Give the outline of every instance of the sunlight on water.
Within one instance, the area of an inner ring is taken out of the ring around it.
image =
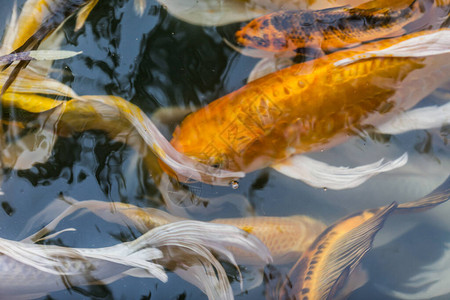
[[[74,14],[56,31],[62,19],[38,20],[26,38],[17,33],[5,35],[14,7],[13,1],[1,0],[0,31],[2,56],[25,44],[19,52],[39,49],[83,51],[74,57],[48,61],[17,62],[0,73],[0,85],[9,87],[2,96],[0,227],[0,277],[0,299],[16,296],[35,299],[204,299],[227,296],[245,300],[272,299],[337,299],[348,294],[350,299],[446,299],[450,294],[449,203],[430,209],[444,201],[450,187],[449,109],[450,91],[450,2],[443,0],[402,0],[389,9],[389,1],[342,1],[357,8],[333,8],[329,1],[281,1],[151,0],[48,1],[53,12],[73,4],[69,14],[82,8],[87,18],[78,31],[73,30],[82,18]],[[41,23],[54,35],[42,41],[24,42]],[[39,231],[54,220],[55,224],[22,244],[16,243]],[[32,16],[22,17],[16,29],[24,31]],[[70,228],[74,229],[40,241],[41,235]],[[55,245],[54,256],[47,257],[43,245]],[[7,79],[16,66],[24,66],[10,83]],[[435,191],[443,195],[413,202]],[[19,0],[17,14],[21,13],[25,0]],[[71,206],[74,211],[55,219]],[[42,262],[41,270],[32,268]]]

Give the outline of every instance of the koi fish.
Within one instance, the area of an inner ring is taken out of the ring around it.
[[[262,243],[247,233],[232,226],[211,224],[195,221],[180,221],[155,228],[133,241],[104,248],[73,248],[49,245],[40,245],[0,239],[0,278],[0,297],[9,299],[17,297],[24,298],[30,298],[42,296],[52,291],[61,290],[75,286],[90,284],[105,284],[110,283],[125,276],[146,277],[154,277],[164,282],[168,279],[163,267],[176,265],[185,260],[191,260],[190,276],[203,281],[201,287],[205,291],[210,299],[233,299],[232,291],[223,268],[210,251],[220,254],[226,259],[235,262],[233,256],[225,247],[238,247],[259,256],[263,261],[270,262],[270,256]],[[181,257],[174,257],[171,253],[179,253]],[[184,238],[189,235],[189,239]]]
[[[268,249],[270,253],[274,264],[283,264],[297,260],[307,248],[326,227],[324,223],[316,219],[302,215],[296,215],[287,217],[275,217],[263,216],[257,217],[235,218],[215,219],[208,222],[210,223],[228,225],[236,227],[258,238]],[[152,208],[142,208],[130,204],[120,203],[109,203],[101,201],[91,200],[83,201],[79,202],[70,198],[64,198],[72,205],[55,218],[53,221],[32,236],[26,240],[35,241],[44,235],[53,230],[62,219],[80,209],[87,209],[107,221],[123,225],[136,227],[142,233],[146,233],[153,228],[179,221],[186,220],[185,218],[177,217],[160,210]],[[233,247],[231,250],[238,263],[260,265],[262,260],[252,254],[252,253]],[[36,217],[37,220],[45,214],[45,210]]]
[[[284,160],[296,154],[328,149],[363,131],[367,127],[377,126],[391,119],[400,112],[409,109],[429,94],[449,78],[450,30],[443,29],[436,31],[426,31],[407,35],[402,37],[365,44],[357,48],[336,52],[320,58],[286,68],[253,81],[238,90],[212,102],[207,106],[187,116],[174,132],[171,144],[179,151],[200,162],[227,170],[249,172],[276,164],[283,164]]]
[[[367,210],[345,217],[327,228],[324,224],[304,216],[296,216],[283,218],[277,217],[264,217],[216,219],[209,223],[233,225],[258,238],[265,244],[272,255],[275,263],[287,263],[296,255],[287,257],[279,254],[288,253],[303,254],[289,273],[288,280],[281,285],[280,299],[305,299],[323,299],[338,295],[342,287],[351,276],[364,255],[370,250],[375,235],[382,227],[384,222],[390,214],[401,214],[423,212],[447,201],[450,196],[450,190],[441,192],[435,192],[417,201],[409,202],[398,205],[394,202],[390,206]],[[135,226],[140,232],[146,232],[155,228],[185,220],[154,208],[140,208],[133,205],[121,203],[109,203],[101,201],[90,200],[79,202],[72,199],[67,199],[72,205],[59,215],[50,223],[34,235],[25,240],[33,241],[53,230],[63,218],[82,208],[86,208],[107,221],[127,226]],[[237,259],[244,263],[252,263],[252,259],[246,261],[247,255],[242,256],[242,251],[231,246],[229,249]],[[40,219],[45,212],[38,214],[35,218]],[[315,236],[314,243],[309,240]],[[304,239],[306,232],[309,237]]]
[[[404,34],[403,27],[421,16],[418,0],[414,0],[409,6],[400,10],[393,10],[388,8],[376,9],[349,8],[345,7],[314,11],[306,10],[281,11],[269,14],[253,20],[236,33],[236,41],[244,46],[271,52],[289,52],[294,54],[304,48],[317,49],[329,52],[342,48],[353,47],[365,42],[381,38],[397,36]]]
[[[63,101],[28,93],[14,93],[6,92],[2,97],[2,108],[19,108],[32,113],[46,113],[47,117],[45,124],[52,133],[54,130],[53,125],[58,124],[58,129],[55,134],[66,136],[76,132],[92,129],[98,129],[109,133],[112,137],[126,142],[131,132],[140,137],[144,143],[152,150],[155,155],[172,167],[180,178],[209,182],[219,185],[229,185],[230,181],[245,176],[239,172],[230,172],[204,165],[176,151],[148,117],[136,106],[120,97],[108,96],[78,96],[66,86],[70,90],[66,92],[76,97],[68,101]],[[61,93],[59,89],[65,86],[56,84],[56,90],[51,90],[44,86],[35,88],[50,91],[57,95]],[[22,80],[16,85],[24,87],[35,82],[33,77],[30,81]],[[124,131],[128,134],[123,136]]]
[[[376,209],[369,209],[346,217],[338,221],[324,230],[292,268],[289,273],[286,280],[282,283],[278,299],[340,299],[345,296],[341,293],[343,288],[348,282],[363,257],[372,247],[372,243],[377,232],[382,228],[385,221],[391,214],[399,214],[419,212],[430,209],[448,200],[450,196],[450,189],[440,193],[435,193],[417,201],[400,204],[394,202],[390,205]]]

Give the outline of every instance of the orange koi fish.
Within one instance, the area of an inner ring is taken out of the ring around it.
[[[387,121],[400,112],[409,109],[446,81],[450,75],[450,29],[443,29],[436,31],[426,31],[407,35],[402,37],[365,44],[357,48],[336,52],[318,59],[295,65],[273,73],[253,81],[236,91],[224,96],[185,118],[175,131],[171,143],[179,151],[201,162],[228,170],[249,172],[278,163],[295,154],[328,149],[363,131],[367,127],[373,127]]]
[[[282,285],[278,299],[308,299],[312,300],[325,299],[342,299],[342,289],[348,282],[363,257],[372,247],[372,243],[376,234],[382,227],[388,216],[393,213],[410,213],[423,211],[434,207],[448,200],[450,195],[450,190],[434,194],[416,201],[402,204],[393,203],[389,206],[367,210],[345,217],[327,228],[314,242],[298,261],[290,271],[286,281]]]
[[[400,10],[395,10],[383,8],[371,9],[352,8],[342,7],[315,11],[305,10],[278,11],[253,20],[236,33],[236,41],[244,46],[272,52],[294,52],[304,48],[321,49],[326,52],[334,51],[340,48],[355,46],[364,42],[390,36],[398,36],[404,34],[403,26],[417,19],[421,14],[418,1],[414,0],[408,7]]]

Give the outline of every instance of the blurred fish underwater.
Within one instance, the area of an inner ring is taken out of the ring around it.
[[[0,62],[3,66],[0,75],[2,111],[1,148],[1,271],[0,298],[11,299],[342,299],[445,299],[450,294],[448,205],[450,158],[448,143],[450,119],[450,2],[443,0],[364,1],[168,0],[153,1],[135,0],[22,0],[2,1]]]

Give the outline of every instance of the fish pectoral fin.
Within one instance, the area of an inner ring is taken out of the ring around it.
[[[381,173],[390,171],[397,168],[401,167],[407,163],[408,157],[407,152],[401,156],[394,160],[383,163],[383,159],[373,163],[352,168],[346,167],[337,167],[315,160],[304,155],[296,155],[282,162],[272,166],[272,168],[285,175],[302,181],[311,186],[321,188],[326,188],[338,190],[354,188],[362,184],[371,177]]]
[[[378,132],[385,134],[400,134],[408,131],[417,130],[423,130],[437,128],[450,123],[450,102],[441,106],[431,106],[414,109],[400,114],[394,118],[378,127]]]

